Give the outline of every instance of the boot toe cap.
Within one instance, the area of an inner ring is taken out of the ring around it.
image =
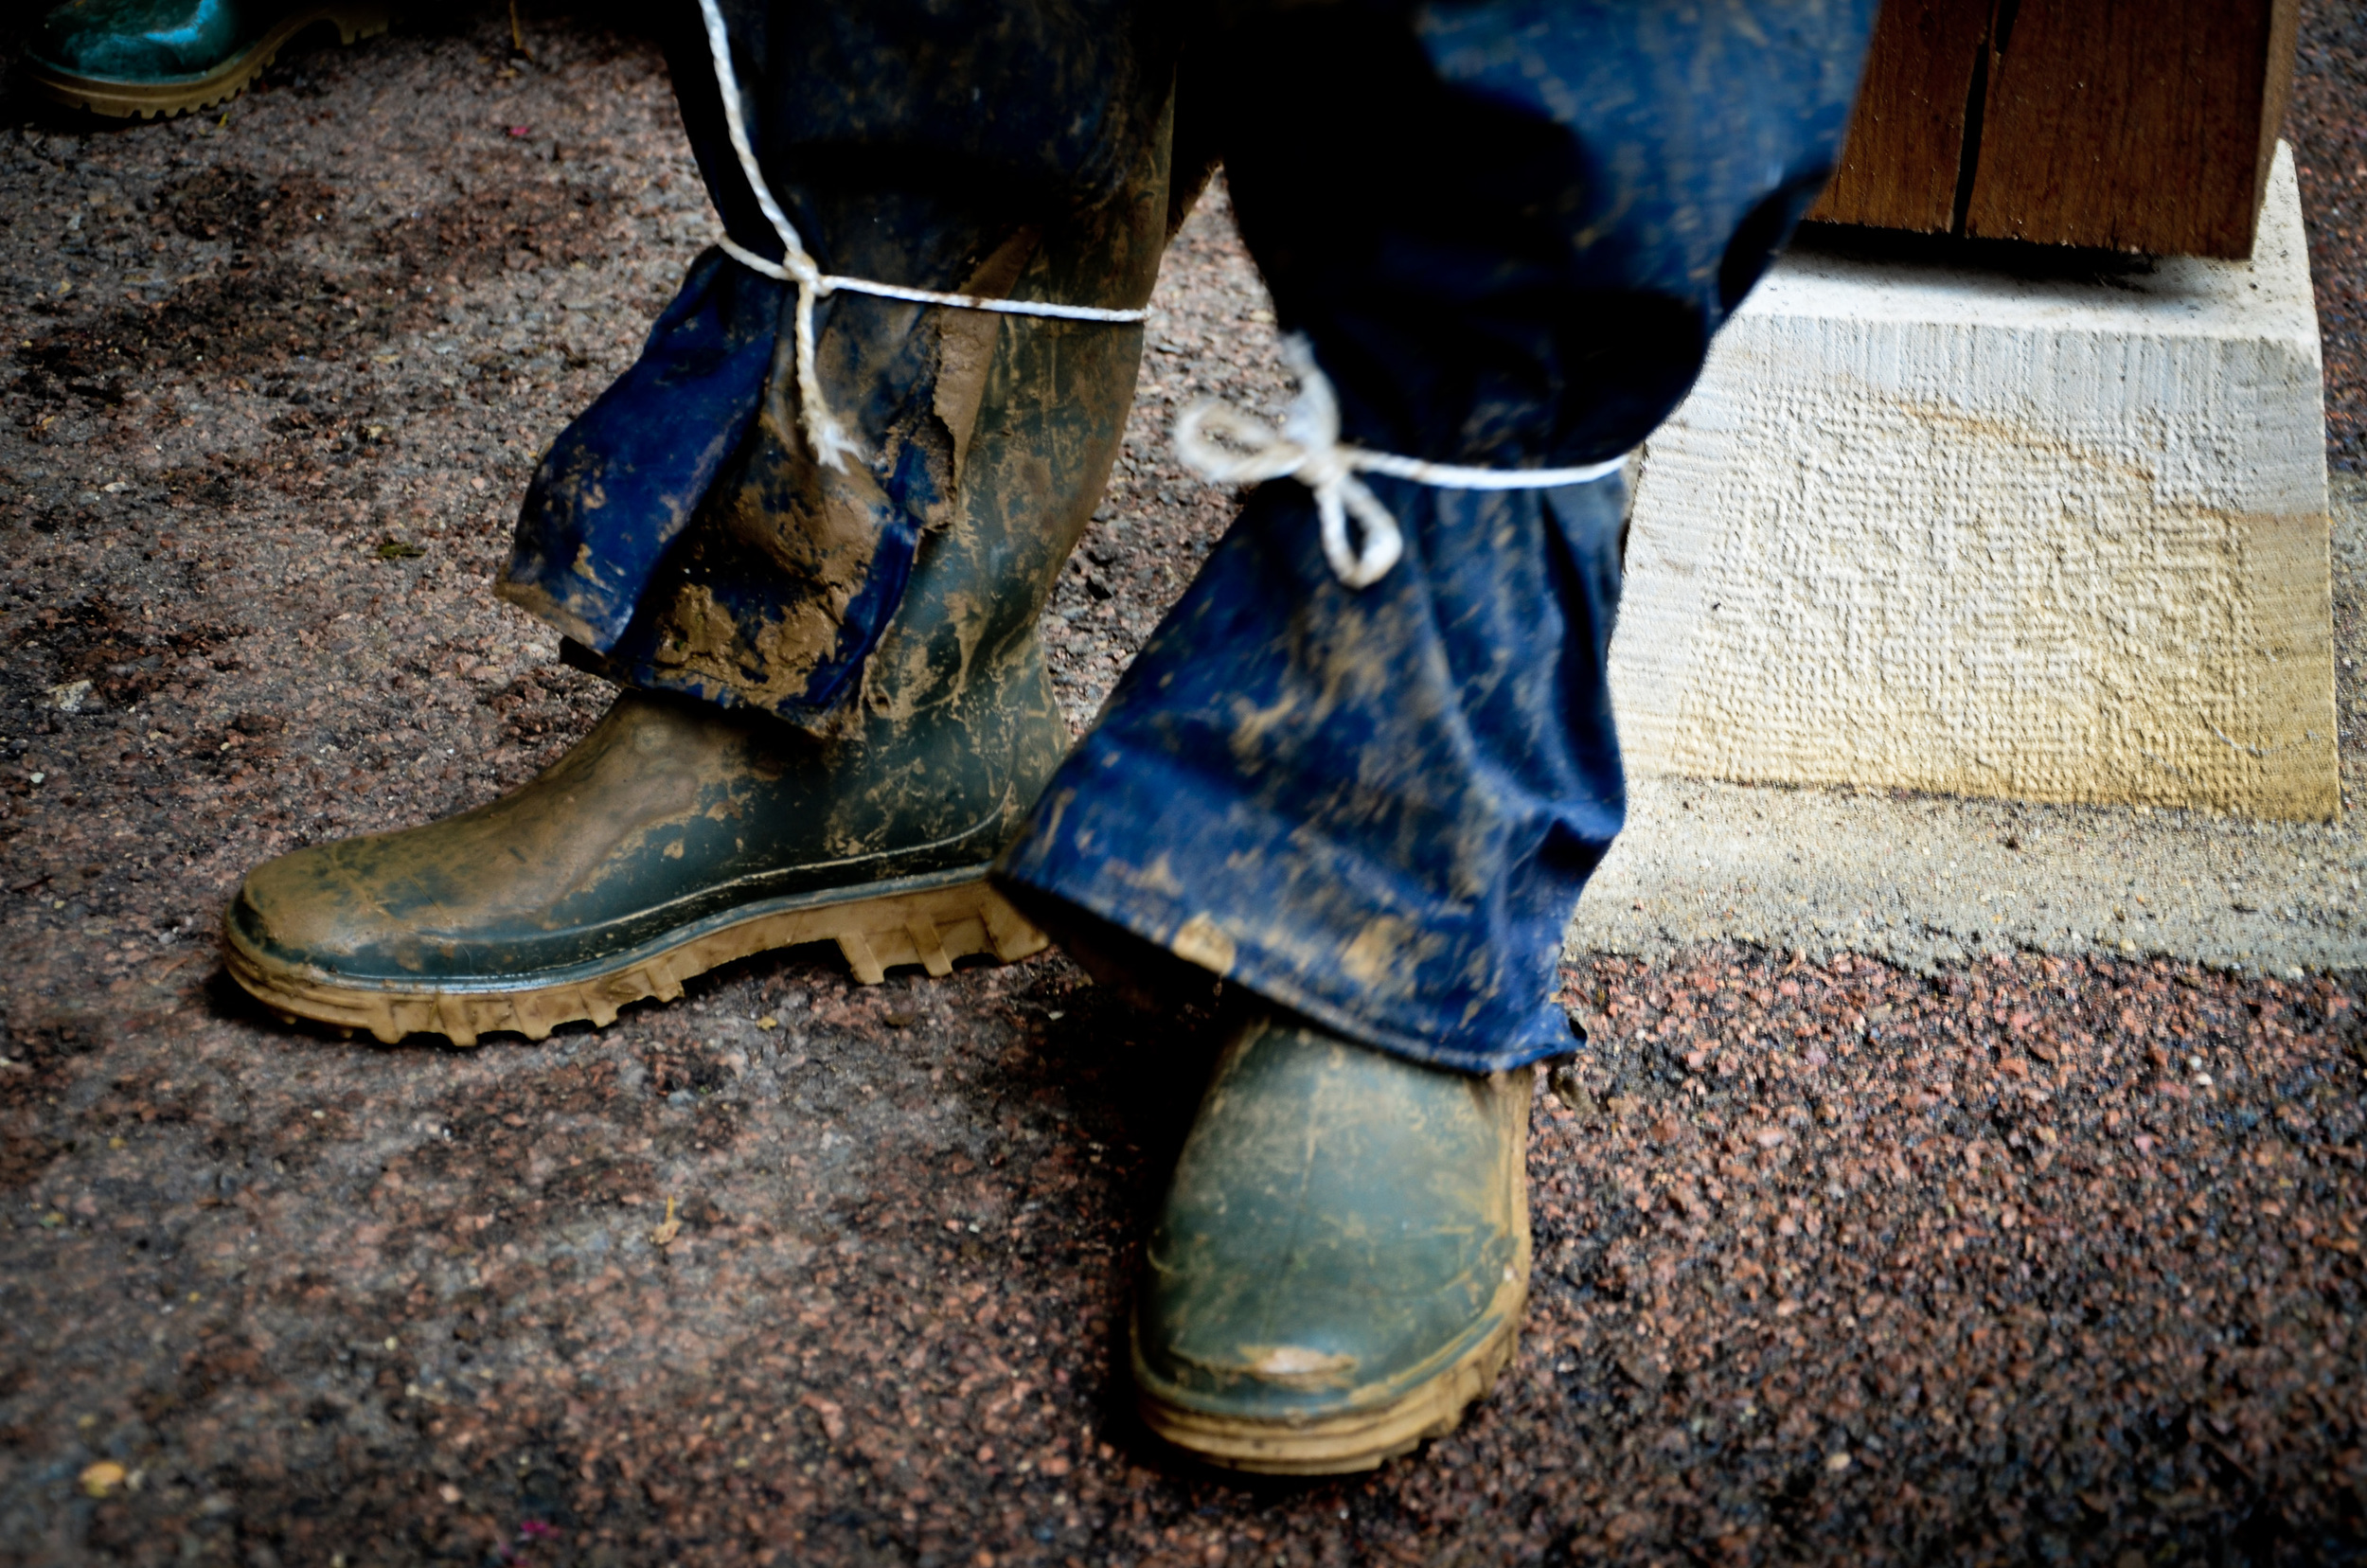
[[[1179,1268],[1153,1256],[1136,1303],[1133,1349],[1138,1379],[1166,1398],[1201,1409],[1249,1418],[1303,1420],[1391,1402],[1494,1335],[1525,1293],[1511,1237],[1482,1247],[1445,1278],[1427,1278],[1392,1290],[1384,1282],[1277,1278],[1255,1268],[1202,1263]]]
[[[353,976],[373,975],[395,979],[420,971],[425,953],[416,931],[392,918],[344,872],[335,845],[300,849],[256,866],[247,875],[225,916],[232,939],[258,956],[281,963]]]
[[[1525,1298],[1528,1246],[1522,1160],[1528,1105],[1526,1074],[1477,1080],[1380,1055],[1305,1024],[1266,1020],[1247,1025],[1221,1057],[1146,1252],[1133,1325],[1135,1375],[1148,1399],[1247,1430],[1357,1420],[1378,1412],[1423,1409],[1506,1342]]]

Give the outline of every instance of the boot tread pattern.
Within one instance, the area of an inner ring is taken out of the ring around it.
[[[835,941],[858,983],[879,985],[889,969],[918,964],[933,975],[950,974],[957,959],[985,953],[1008,963],[1042,951],[1049,939],[981,877],[947,885],[760,916],[684,941],[657,954],[641,956],[606,974],[513,990],[399,989],[339,984],[331,977],[250,950],[234,936],[227,944],[226,969],[239,984],[275,1011],[360,1031],[390,1044],[415,1034],[441,1035],[456,1045],[472,1046],[487,1033],[512,1032],[539,1042],[562,1024],[583,1021],[606,1027],[622,1008],[644,999],[675,1000],[688,980],[718,966],[773,949],[822,941]]]

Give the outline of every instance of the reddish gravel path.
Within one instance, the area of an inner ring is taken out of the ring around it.
[[[2024,962],[1922,978],[1859,959],[1816,969],[1729,948],[1572,971],[1570,997],[1596,1049],[1539,1101],[1534,1134],[1538,1295],[1519,1362],[1463,1432],[1364,1479],[1255,1487],[1180,1468],[1140,1435],[1113,1373],[1136,1236],[1206,1064],[1206,1020],[1136,1015],[1057,959],[865,990],[802,953],[740,966],[608,1029],[470,1051],[363,1048],[259,1019],[214,972],[209,930],[240,868],[278,847],[482,801],[581,733],[601,698],[484,590],[532,453],[616,367],[707,228],[651,50],[629,36],[537,23],[534,64],[506,61],[506,19],[490,11],[285,65],[222,126],[0,134],[0,1559],[29,1562],[1081,1563],[2004,1561],[2324,1563],[2367,1559],[2360,988],[2354,976],[2275,982],[2154,967]],[[1071,711],[1087,714],[1224,515],[1166,463],[1155,437],[1171,403],[1207,387],[1269,402],[1279,388],[1218,205],[1200,217],[1170,269],[1126,470],[1047,623]],[[2356,20],[2313,9],[2295,127],[2316,233],[2350,233],[2360,85]],[[2356,258],[2320,242],[2339,452],[2356,453]]]
[[[2324,347],[2330,461],[2350,472],[2367,472],[2367,11],[2351,0],[2305,0],[2295,94],[2286,134],[2294,146],[2303,198],[2309,222],[2310,255]]]

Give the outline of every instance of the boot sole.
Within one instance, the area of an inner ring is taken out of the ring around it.
[[[32,60],[26,62],[25,80],[33,94],[62,106],[110,117],[170,118],[186,112],[224,103],[240,95],[289,42],[311,27],[328,22],[337,27],[341,44],[347,45],[386,32],[391,21],[387,6],[357,0],[353,3],[320,6],[300,10],[276,24],[247,48],[205,75],[160,82],[80,76]]]
[[[1349,1473],[1373,1470],[1390,1458],[1409,1452],[1425,1440],[1448,1435],[1459,1425],[1468,1407],[1489,1391],[1517,1350],[1521,1313],[1525,1306],[1525,1282],[1521,1302],[1466,1357],[1392,1403],[1364,1412],[1300,1423],[1253,1420],[1217,1415],[1165,1401],[1147,1387],[1137,1367],[1138,1407],[1145,1423],[1162,1439],[1213,1466],[1252,1473],[1304,1476]]]
[[[514,1032],[539,1042],[561,1025],[582,1021],[605,1027],[623,1007],[646,999],[674,1000],[687,980],[721,965],[780,947],[835,941],[860,984],[880,984],[890,968],[919,965],[934,976],[949,975],[956,959],[984,953],[1009,963],[1044,950],[1049,939],[988,883],[983,866],[877,883],[854,893],[806,895],[732,912],[687,926],[612,960],[538,975],[433,985],[360,981],[273,956],[250,947],[234,928],[225,930],[225,970],[238,984],[286,1019],[302,1018],[360,1031],[390,1045],[413,1034],[441,1035],[456,1046],[472,1046],[487,1033]]]

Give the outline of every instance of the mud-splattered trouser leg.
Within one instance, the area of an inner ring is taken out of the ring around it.
[[[627,685],[671,691],[828,732],[858,707],[934,703],[1031,630],[1060,561],[1090,515],[1123,431],[1143,336],[1140,325],[1022,318],[836,292],[820,301],[817,362],[831,408],[862,448],[841,470],[818,463],[798,415],[792,288],[711,250],[699,259],[632,366],[558,438],[530,487],[500,592],[569,634],[571,657]],[[749,134],[767,183],[824,272],[937,291],[1130,310],[1148,299],[1169,226],[1168,153],[1180,20],[1155,0],[721,0]],[[670,0],[659,14],[685,125],[722,226],[749,252],[777,259],[783,251],[729,142],[707,37],[695,0]]]
[[[1372,478],[1407,535],[1405,558],[1377,585],[1351,591],[1327,569],[1309,492],[1289,480],[1260,488],[1043,796],[1003,872],[1373,1046],[1468,1071],[1504,1069],[1570,1049],[1572,1034],[1555,999],[1559,944],[1582,886],[1621,825],[1625,793],[1605,678],[1618,587],[1619,480],[1542,492],[1462,493]],[[1186,70],[1183,94],[1211,93],[1235,206],[1286,329],[1304,331],[1341,395],[1344,438],[1388,452],[1489,467],[1579,465],[1632,448],[1672,409],[1697,375],[1709,341],[1813,199],[1836,158],[1872,18],[1874,0],[1713,0],[1683,6],[1610,4],[1240,8]]]

